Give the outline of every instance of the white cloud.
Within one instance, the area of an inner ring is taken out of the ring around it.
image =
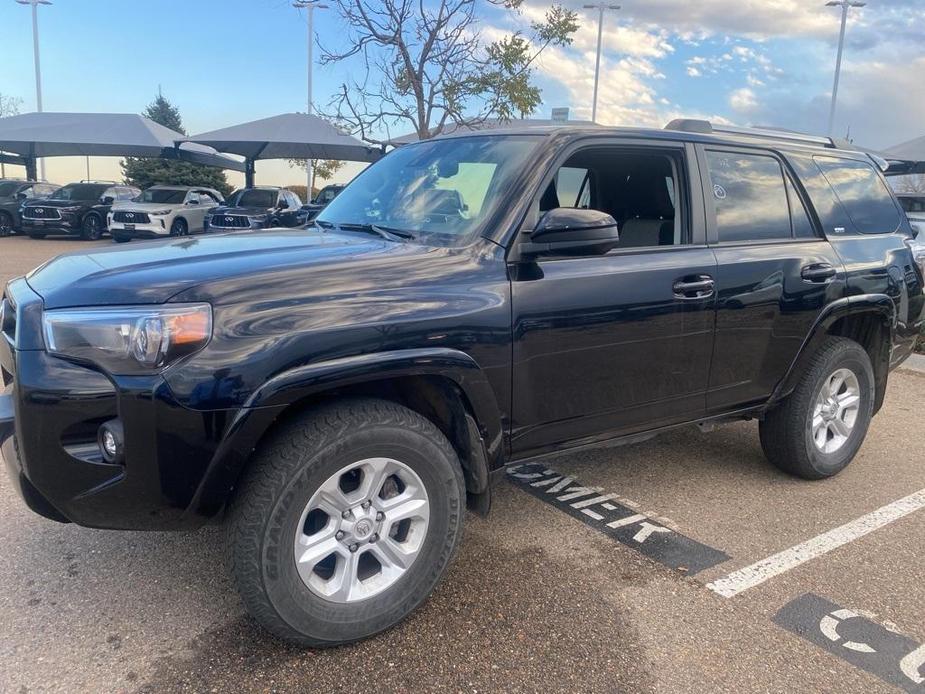
[[[688,66],[686,70],[687,75],[694,78],[702,76],[702,72],[697,68],[693,66]]]
[[[731,92],[729,99],[729,103],[733,110],[740,113],[748,113],[753,111],[758,107],[758,103],[756,95],[754,91],[748,87],[744,87]]]

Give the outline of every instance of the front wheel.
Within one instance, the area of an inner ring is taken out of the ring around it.
[[[82,239],[87,240],[96,241],[102,237],[103,229],[102,221],[98,215],[91,213],[85,217],[82,223]]]
[[[875,380],[869,356],[859,344],[846,338],[832,337],[826,340],[812,359],[808,369],[789,397],[775,409],[770,411],[760,425],[760,438],[766,457],[780,469],[803,478],[815,480],[833,476],[842,470],[853,460],[864,440],[873,414]]]
[[[428,420],[400,405],[380,400],[353,400],[330,405],[281,425],[257,454],[229,514],[228,553],[231,573],[248,611],[267,631],[301,646],[333,646],[368,637],[398,623],[426,599],[446,568],[461,538],[466,492],[459,461],[447,438]]]
[[[170,230],[170,236],[180,237],[189,235],[189,228],[187,223],[183,218],[178,218],[173,221]]]
[[[13,221],[11,216],[5,212],[0,212],[0,237],[9,236],[14,235]]]

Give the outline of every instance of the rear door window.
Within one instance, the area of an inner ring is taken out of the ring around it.
[[[901,223],[900,213],[888,188],[873,166],[862,161],[839,159],[833,157],[815,156],[814,160],[830,185],[853,223],[857,231],[867,234],[894,232]]]
[[[721,243],[788,239],[792,237],[790,211],[783,170],[778,160],[770,155],[725,151],[709,150],[705,152],[711,180],[718,238]]]

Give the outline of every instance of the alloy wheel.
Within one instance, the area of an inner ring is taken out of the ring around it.
[[[421,551],[429,524],[429,500],[421,478],[406,464],[390,458],[369,458],[348,465],[329,477],[312,496],[300,517],[294,545],[294,558],[300,578],[312,592],[331,602],[348,603],[369,598],[389,588],[407,572]]]
[[[828,454],[834,453],[843,447],[850,437],[857,422],[860,409],[861,393],[857,376],[850,369],[840,368],[824,379],[816,398],[811,423],[811,433],[814,444],[819,451]]]

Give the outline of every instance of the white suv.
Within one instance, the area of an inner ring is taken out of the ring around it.
[[[165,236],[185,236],[203,231],[203,221],[207,212],[223,202],[223,196],[216,190],[202,187],[156,185],[145,190],[133,200],[114,204],[108,216],[108,227],[113,240],[121,243],[136,238],[155,238]]]

